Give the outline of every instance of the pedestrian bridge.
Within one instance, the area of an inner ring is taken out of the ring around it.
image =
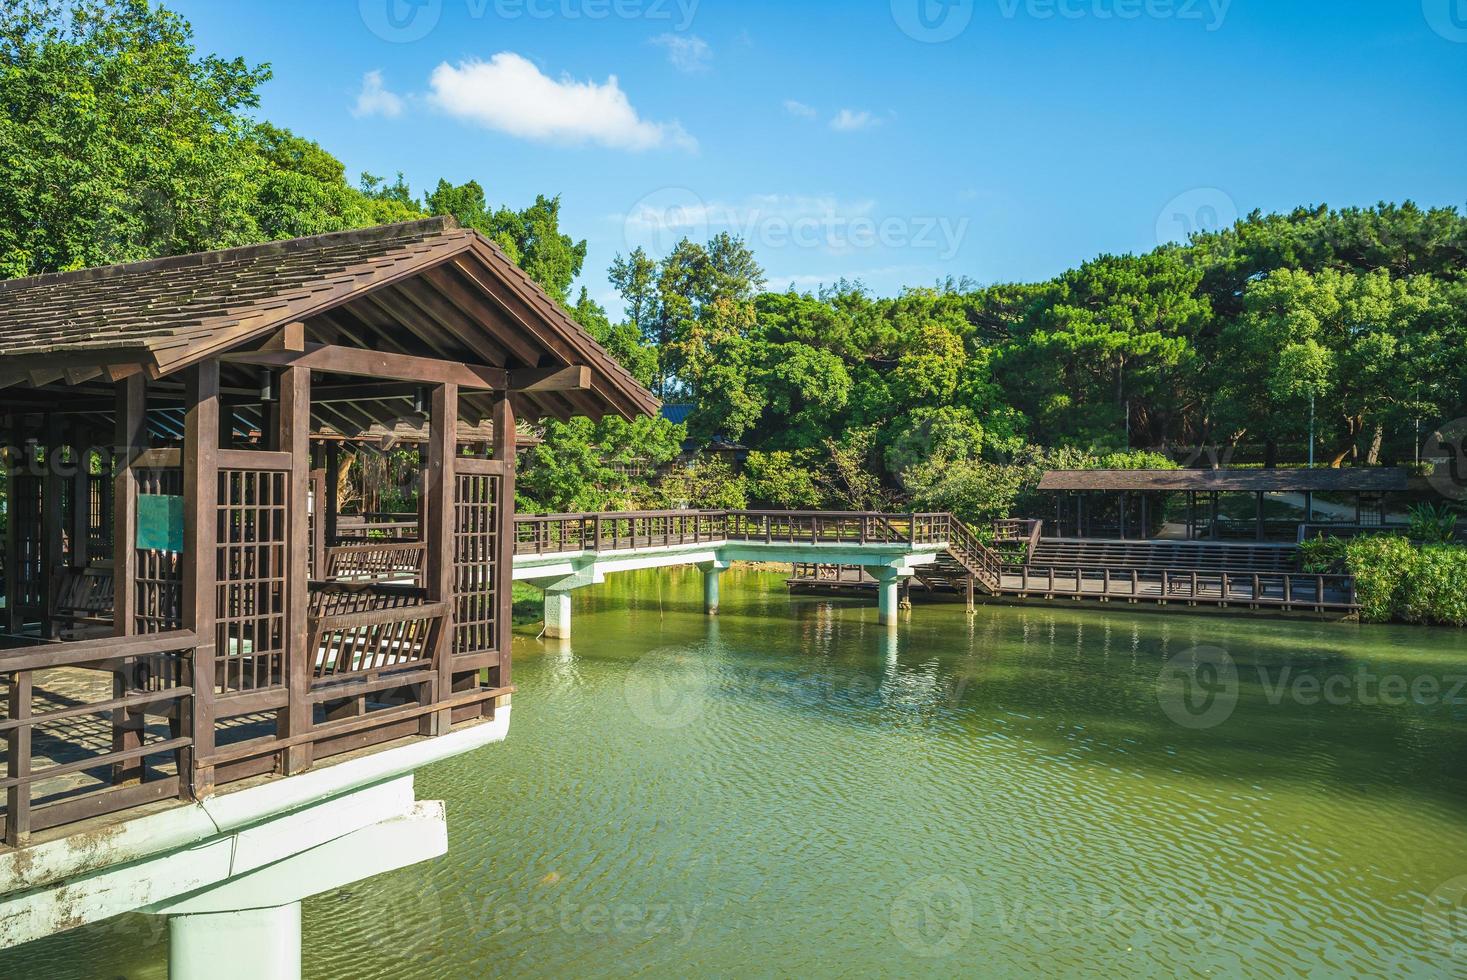
[[[566,638],[571,630],[571,591],[602,582],[608,573],[674,566],[697,566],[704,574],[706,610],[717,613],[720,575],[736,560],[860,568],[875,587],[880,622],[895,623],[902,583],[922,570],[929,576],[956,576],[986,590],[997,581],[999,555],[979,542],[963,524],[949,514],[722,510],[718,511],[656,511],[518,516],[512,577],[545,590],[545,635]],[[422,564],[422,545],[415,540],[378,540],[332,548],[327,555],[331,577],[372,581],[417,574]],[[363,534],[388,534],[400,525],[361,525]],[[410,521],[399,526],[405,535],[416,533]]]

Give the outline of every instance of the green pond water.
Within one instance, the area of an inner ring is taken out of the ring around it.
[[[810,976],[1467,975],[1467,687],[1467,634],[1097,607],[918,606],[895,632],[879,626],[867,602],[786,596],[781,574],[736,569],[725,575],[721,616],[702,615],[700,576],[690,571],[626,574],[576,595],[573,642],[517,637],[514,718],[508,741],[419,772],[418,796],[448,801],[448,856],[306,901],[305,974],[325,978],[785,975]],[[0,955],[0,977],[162,977],[167,935],[154,920],[131,915]]]

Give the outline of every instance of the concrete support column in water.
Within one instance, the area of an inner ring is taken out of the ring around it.
[[[255,980],[260,977],[275,980],[298,980],[301,976],[301,906],[299,901],[278,906],[206,913],[173,915],[169,919],[169,975],[172,980],[207,978],[211,980]]]
[[[544,595],[544,636],[551,638],[568,639],[571,635],[571,590],[548,589]]]
[[[730,567],[730,563],[725,561],[702,562],[697,566],[703,574],[705,610],[707,615],[717,616],[719,608],[720,575]]]
[[[878,600],[878,622],[885,625],[895,625],[898,621],[900,595],[901,573],[896,569],[884,567],[870,569],[877,582]]]

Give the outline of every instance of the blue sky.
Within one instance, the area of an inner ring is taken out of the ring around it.
[[[524,207],[538,192],[563,196],[562,228],[590,243],[583,284],[619,313],[604,273],[614,256],[640,243],[656,253],[680,236],[730,230],[748,237],[775,288],[857,278],[883,294],[953,276],[988,282],[1043,279],[1101,252],[1143,251],[1196,225],[1302,204],[1359,205],[1410,198],[1424,205],[1467,205],[1467,0],[572,0],[332,0],[328,2],[173,0],[194,25],[201,49],[272,64],[276,76],[264,89],[260,115],[318,141],[356,172],[403,173],[417,191],[437,181],[479,179],[493,202]]]

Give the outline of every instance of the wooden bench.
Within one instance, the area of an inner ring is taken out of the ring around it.
[[[113,569],[111,561],[99,561],[83,569],[65,567],[58,570],[53,580],[50,616],[57,625],[62,638],[69,640],[80,640],[112,635],[114,602]]]

